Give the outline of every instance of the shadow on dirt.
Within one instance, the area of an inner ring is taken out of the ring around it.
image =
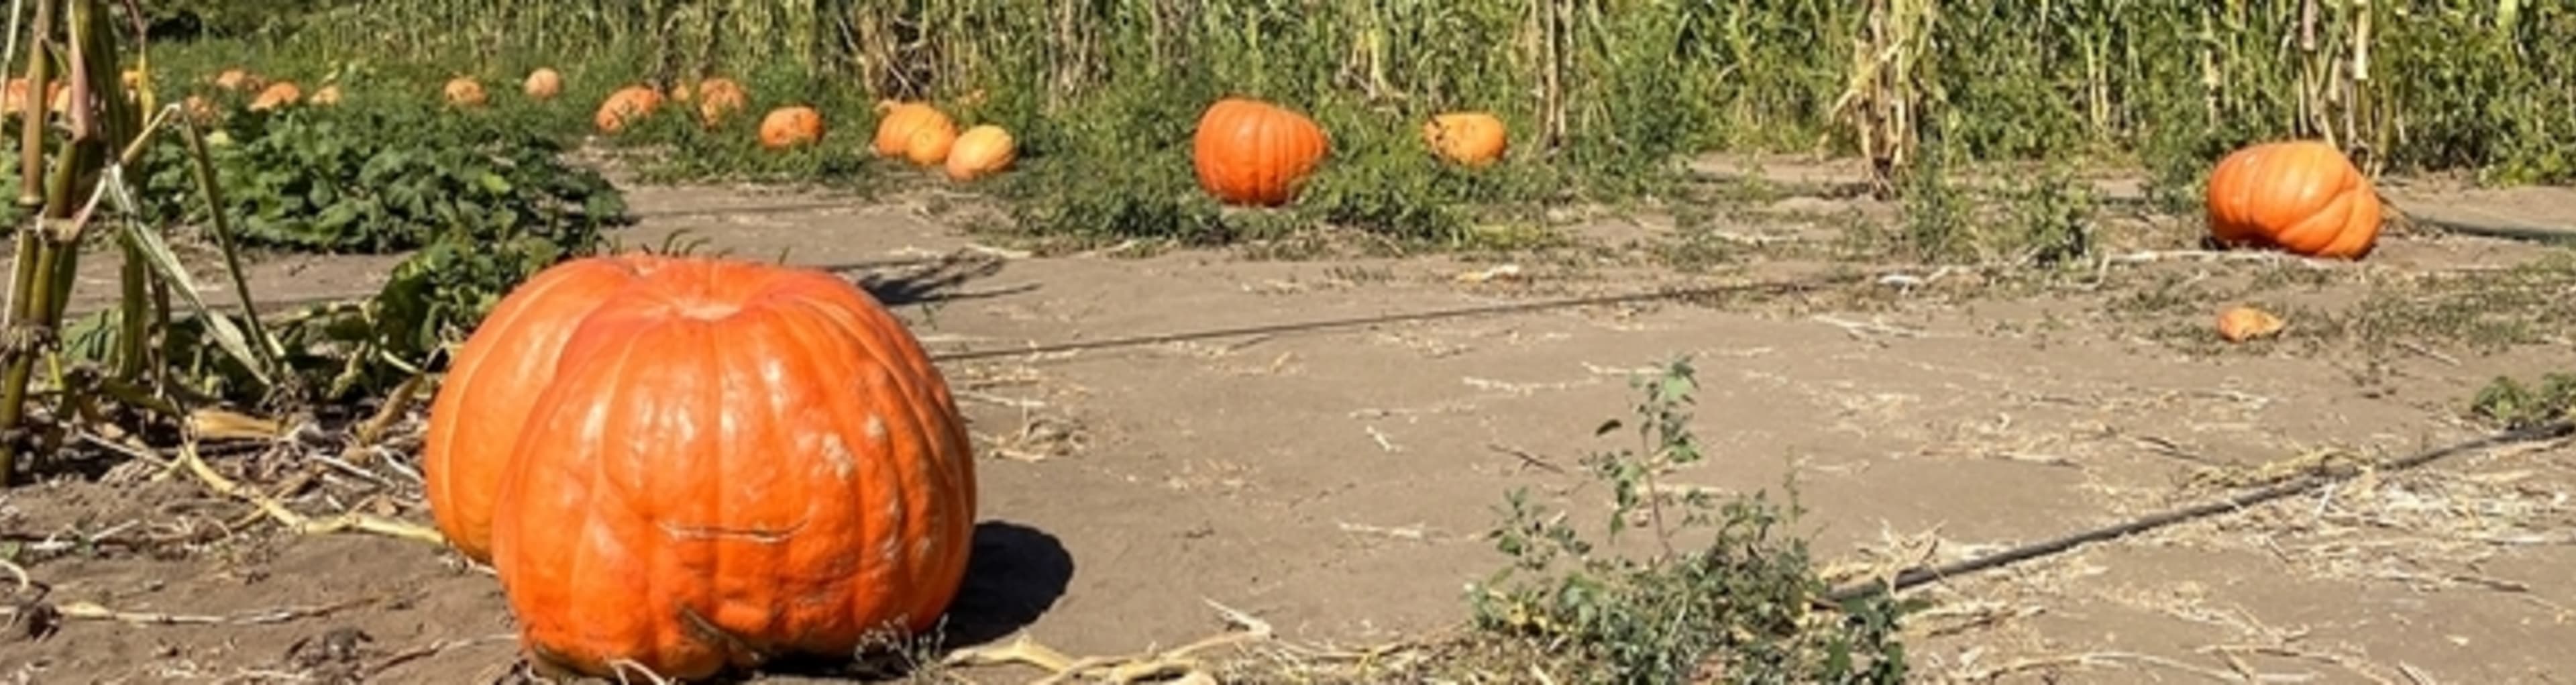
[[[951,256],[902,269],[875,271],[858,276],[855,282],[887,307],[999,297],[1033,291],[1039,287],[1035,283],[983,291],[959,292],[959,288],[968,282],[998,274],[1006,262],[1000,258],[985,256]],[[846,274],[848,269],[833,269]]]
[[[1075,561],[1055,536],[1032,527],[1004,521],[984,521],[974,529],[969,567],[962,585],[944,618],[944,633],[929,645],[933,651],[909,650],[864,655],[858,660],[791,658],[770,664],[761,671],[770,674],[832,678],[899,679],[923,666],[909,659],[932,659],[949,650],[995,642],[1037,621],[1064,594],[1075,571]]]

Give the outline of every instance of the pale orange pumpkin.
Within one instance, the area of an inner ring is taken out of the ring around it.
[[[462,107],[480,107],[488,101],[487,93],[479,81],[469,77],[456,77],[447,81],[442,90],[443,96],[450,104]]]
[[[449,544],[470,560],[490,562],[493,507],[511,452],[543,385],[554,376],[558,353],[581,318],[607,296],[664,265],[664,258],[646,255],[623,255],[569,260],[537,273],[506,294],[477,326],[458,351],[431,405],[422,456],[425,496],[435,523]]]
[[[222,71],[213,80],[215,85],[221,89],[235,91],[248,91],[264,87],[264,80],[259,76],[245,69],[236,67]]]
[[[1230,96],[1211,105],[1202,116],[1193,137],[1193,163],[1199,183],[1211,195],[1226,203],[1265,206],[1281,205],[1294,198],[1308,175],[1318,168],[1330,152],[1329,136],[1314,122],[1302,114],[1266,102]]]
[[[954,181],[969,181],[998,173],[1013,164],[1016,158],[1015,140],[1006,130],[998,126],[987,124],[970,128],[956,138],[946,157],[944,168],[946,175]]]
[[[848,280],[827,272],[731,259],[676,258],[580,307],[565,306],[556,325],[570,330],[550,379],[522,378],[521,385],[543,386],[529,412],[482,408],[501,420],[523,419],[496,494],[492,533],[493,563],[531,661],[543,672],[606,676],[623,664],[676,680],[696,680],[795,654],[847,658],[874,637],[899,638],[936,625],[966,574],[978,496],[970,439],[944,378],[902,323]]]
[[[2321,141],[2300,140],[2263,143],[2242,148],[2219,161],[2208,179],[2206,193],[2207,224],[2213,238],[2223,245],[2279,249],[2303,256],[2358,259],[2372,251],[2380,230],[2382,205],[2371,184],[2341,151]]]
[[[905,158],[917,166],[937,166],[943,164],[949,155],[958,136],[954,128],[934,127],[917,128],[906,147]]]
[[[340,104],[343,98],[341,88],[336,84],[329,84],[318,90],[307,99],[308,103],[315,106],[334,106]]]
[[[562,75],[550,67],[541,67],[532,71],[526,78],[523,84],[523,92],[532,99],[540,101],[551,100],[560,94],[562,86]]]
[[[1508,128],[1500,118],[1485,112],[1454,112],[1437,115],[1424,124],[1422,135],[1426,143],[1437,156],[1449,161],[1471,167],[1481,167],[1499,160],[1508,149]]]
[[[617,134],[630,125],[652,115],[662,105],[663,97],[653,89],[643,86],[629,86],[614,92],[604,100],[594,117],[594,123],[599,131],[606,134]]]
[[[812,144],[819,141],[825,133],[824,121],[819,111],[809,106],[793,106],[774,109],[763,118],[757,133],[761,144],[766,149],[780,150]]]
[[[303,92],[293,81],[279,81],[262,90],[255,100],[247,107],[251,111],[268,111],[294,105],[303,100]]]
[[[2241,305],[2224,310],[2218,318],[2217,329],[2223,340],[2235,343],[2277,335],[2286,328],[2286,322],[2275,315],[2263,310]]]
[[[873,142],[873,149],[878,156],[917,158],[912,152],[916,139],[923,130],[933,131],[930,140],[938,140],[940,131],[951,140],[958,133],[954,121],[938,109],[922,103],[883,101],[876,106],[880,118]],[[944,159],[945,151],[941,150],[938,158]]]
[[[704,125],[710,127],[720,126],[724,119],[748,106],[747,92],[736,82],[726,78],[710,78],[700,83],[697,92],[696,104]]]
[[[200,125],[208,125],[220,121],[223,117],[223,112],[211,101],[200,95],[189,95],[182,101],[182,111],[194,122]]]

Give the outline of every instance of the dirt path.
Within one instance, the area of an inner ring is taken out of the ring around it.
[[[1597,487],[1581,487],[1579,456],[1618,445],[1589,434],[1632,402],[1626,374],[1678,353],[1694,354],[1703,385],[1698,426],[1712,459],[1680,476],[1686,483],[1743,492],[1798,478],[1823,558],[1861,560],[1934,539],[1931,558],[1953,559],[2187,501],[2178,484],[2204,469],[2261,464],[2329,445],[2380,457],[2483,432],[2450,417],[2487,377],[2566,367],[2567,342],[2493,353],[2435,345],[2426,354],[2368,358],[2279,348],[2206,357],[2143,334],[2115,303],[2123,293],[1981,300],[1884,289],[1723,309],[1680,305],[1607,307],[963,362],[946,367],[983,443],[984,517],[974,584],[959,613],[988,637],[1016,630],[1074,654],[1122,653],[1191,640],[1221,628],[1206,599],[1267,619],[1291,639],[1364,643],[1435,628],[1465,616],[1463,589],[1504,562],[1483,538],[1507,489],[1524,486],[1583,517],[1607,515]],[[2025,683],[2053,672],[2087,682],[2141,682],[2198,672],[2312,673],[2318,682],[2405,681],[2404,668],[2440,682],[2550,682],[2576,638],[2576,538],[2576,450],[2557,448],[2469,459],[1945,585],[1913,651],[1925,680],[1998,669]],[[223,614],[372,599],[327,615],[248,626],[145,626],[76,620],[43,642],[0,637],[0,676],[46,682],[221,680],[260,670],[297,671],[334,628],[363,630],[371,663],[445,641],[468,640],[386,669],[373,682],[487,682],[506,670],[514,652],[496,584],[413,542],[336,536],[202,544],[187,555],[145,554],[111,545],[30,566],[58,601],[87,601],[124,611]],[[1144,259],[1016,259],[927,281],[888,299],[935,349],[954,351],[1462,306],[1534,291],[1617,292],[1680,279],[1613,267],[1532,267],[1529,283],[1460,284],[1449,260],[1249,262],[1190,252]],[[748,198],[729,190],[641,188],[631,199],[649,218],[634,239],[691,227],[748,256],[794,247],[795,262],[831,264],[960,252],[970,241],[905,207],[855,205],[764,214],[722,209],[814,199]],[[32,536],[143,532],[178,537],[240,516],[180,483],[65,484],[0,495],[0,531]],[[2369,269],[2400,271],[2533,252],[2490,240],[2395,240]],[[2121,271],[2123,286],[2174,274],[2235,277],[2294,266],[2175,264]]]

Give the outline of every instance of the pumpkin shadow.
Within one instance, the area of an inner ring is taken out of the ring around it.
[[[990,256],[952,256],[897,271],[873,272],[859,276],[856,283],[884,306],[892,307],[924,303],[988,298],[1027,292],[1038,288],[1035,283],[998,289],[972,292],[958,292],[959,287],[973,280],[989,277],[1000,272],[1006,261]]]
[[[1064,593],[1076,569],[1071,555],[1055,536],[1032,527],[1003,521],[984,521],[975,527],[966,577],[935,633],[903,642],[872,648],[853,659],[791,657],[765,665],[760,671],[770,674],[871,680],[901,679],[922,666],[935,664],[940,655],[954,649],[993,642],[1022,629],[1042,617]]]

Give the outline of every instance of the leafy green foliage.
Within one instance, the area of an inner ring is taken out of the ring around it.
[[[2516,429],[2542,425],[2555,421],[2576,420],[2576,373],[2553,372],[2541,375],[2536,385],[2529,385],[2510,377],[2497,377],[2477,393],[2472,401],[2470,413],[2478,418]]]
[[[240,113],[224,129],[234,143],[213,150],[219,173],[231,183],[225,188],[227,206],[248,244],[330,251],[386,252],[418,248],[445,237],[468,241],[492,241],[533,234],[575,244],[624,219],[624,200],[598,172],[559,162],[560,145],[543,136],[418,107],[297,108],[276,114]],[[162,163],[146,188],[176,194],[188,181],[183,165]],[[186,223],[203,223],[203,208],[173,218]]]
[[[1714,672],[1730,683],[1903,683],[1907,665],[1897,622],[1912,607],[1881,597],[1852,600],[1835,611],[1818,610],[1827,586],[1812,571],[1805,542],[1784,530],[1802,513],[1793,501],[1780,503],[1761,492],[1722,499],[1700,492],[1674,498],[1656,484],[1675,470],[1706,458],[1689,424],[1697,379],[1687,358],[1668,363],[1655,376],[1638,378],[1637,447],[1596,454],[1585,461],[1595,478],[1613,486],[1613,511],[1604,541],[1613,541],[1641,517],[1663,551],[1641,560],[1602,552],[1560,513],[1532,503],[1524,490],[1512,492],[1504,508],[1505,522],[1489,536],[1515,563],[1497,574],[1476,596],[1477,621],[1483,628],[1543,645],[1562,664],[1598,683],[1693,683]],[[1676,553],[1672,541],[1683,530],[1701,530],[1714,537],[1702,547]],[[1606,436],[1627,426],[1614,419],[1595,432]]]

